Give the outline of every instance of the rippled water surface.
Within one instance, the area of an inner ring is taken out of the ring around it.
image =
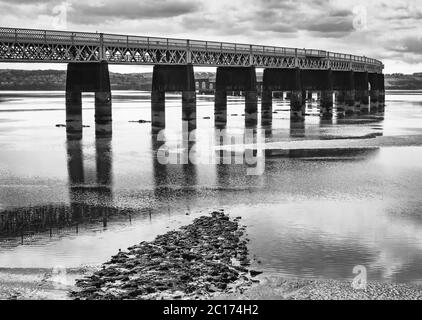
[[[175,228],[214,208],[225,208],[232,216],[242,216],[251,240],[249,244],[255,267],[265,271],[291,277],[351,279],[354,265],[367,266],[369,279],[387,281],[422,282],[422,92],[388,92],[386,112],[329,121],[320,121],[316,103],[307,106],[308,115],[304,124],[289,123],[289,101],[274,99],[272,126],[264,127],[265,169],[262,175],[246,175],[248,166],[215,164],[159,165],[155,156],[159,145],[149,123],[138,123],[130,121],[150,118],[149,92],[113,92],[113,138],[95,139],[93,95],[84,95],[83,121],[85,126],[82,140],[66,140],[65,128],[56,125],[65,123],[64,94],[59,92],[0,92],[0,243],[0,268],[47,268],[57,266],[75,267],[104,262],[120,248],[124,248]],[[214,105],[213,96],[198,96],[198,119],[195,148],[205,154],[220,154],[215,148]],[[182,139],[181,96],[168,93],[166,104],[166,142],[172,152],[177,152],[177,144]],[[241,134],[245,131],[243,98],[230,97],[228,107],[227,134]]]

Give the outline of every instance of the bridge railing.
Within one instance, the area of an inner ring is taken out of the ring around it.
[[[104,47],[134,48],[172,50],[198,51],[227,53],[293,57],[338,61],[348,61],[351,63],[368,65],[372,68],[383,68],[382,62],[375,59],[347,54],[337,53],[320,50],[268,46],[210,41],[193,40],[169,38],[137,36],[95,33],[46,30],[29,29],[11,28],[0,27],[0,41],[14,43],[20,43],[76,45],[84,45],[95,46],[99,48]]]

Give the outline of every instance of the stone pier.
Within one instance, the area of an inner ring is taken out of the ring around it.
[[[152,128],[156,128],[158,130],[165,128],[165,91],[161,90],[155,90],[151,92],[151,122]]]
[[[111,135],[112,131],[112,103],[109,74],[108,66],[107,62],[90,62],[86,63],[69,63],[67,68],[66,91],[66,129],[69,136],[82,136],[82,92],[95,92],[95,113],[96,135],[103,136]]]
[[[269,90],[264,90],[262,91],[261,102],[261,124],[264,125],[271,125],[272,123],[272,92]]]
[[[370,86],[370,92],[369,90],[370,98],[370,112],[372,113],[376,113],[378,112],[379,102],[379,79],[378,74],[374,73],[368,74],[368,78]]]
[[[187,122],[189,131],[196,129],[196,97],[194,73],[192,64],[188,64],[186,65],[155,65],[153,71],[151,99],[151,112],[152,130],[155,131],[165,128],[165,92],[182,92],[182,120]]]
[[[368,83],[369,85],[368,73],[366,72],[355,72],[354,74],[355,88],[355,105],[356,111],[355,109],[356,114],[367,114],[369,111],[369,90]]]
[[[255,67],[251,66],[252,67],[218,67],[216,77],[215,108],[215,124],[218,126],[224,126],[227,121],[227,92],[234,91],[243,91],[245,98],[245,124],[253,126],[257,124],[257,104],[258,100]]]
[[[379,88],[379,104],[378,111],[380,112],[384,112],[385,110],[385,79],[384,74],[378,74],[378,78],[379,84],[378,82]]]
[[[277,91],[288,91],[290,102],[290,117],[292,121],[303,121],[305,116],[305,104],[303,92],[302,88],[301,73],[300,69],[284,69],[268,68],[264,70],[263,81],[263,90],[268,92]]]
[[[320,110],[321,116],[325,119],[331,119],[333,115],[333,75],[331,69],[327,70],[301,70],[301,77],[303,90],[316,91],[320,93]]]
[[[337,110],[337,117],[340,118],[347,116],[353,115],[355,112],[355,95],[354,72],[352,71],[334,71],[333,74],[333,88],[335,91]]]
[[[223,127],[226,125],[227,121],[227,92],[224,90],[216,90],[215,93],[215,109],[214,113],[215,117],[215,125],[218,127]]]

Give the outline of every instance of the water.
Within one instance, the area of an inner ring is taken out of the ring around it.
[[[0,209],[5,220],[0,221],[0,269],[72,267],[103,263],[117,251],[190,222],[193,218],[216,208],[223,208],[233,216],[241,216],[251,240],[249,245],[255,268],[289,277],[348,279],[353,278],[352,269],[357,265],[367,266],[369,280],[405,282],[422,282],[422,124],[422,92],[387,92],[387,104],[385,113],[328,121],[320,120],[316,104],[308,104],[306,122],[302,125],[290,123],[288,101],[274,100],[273,124],[265,131],[265,172],[261,175],[246,175],[247,165],[159,165],[156,160],[157,142],[148,123],[143,124],[128,121],[150,118],[149,94],[145,92],[113,92],[113,139],[95,139],[93,94],[84,95],[83,106],[84,131],[82,141],[66,140],[65,128],[55,126],[64,123],[64,94],[60,92],[0,92]],[[214,133],[213,96],[198,96],[196,147],[202,152],[216,154],[215,150],[206,147]],[[168,93],[166,104],[166,141],[173,153],[181,139],[181,96]],[[244,133],[244,107],[242,98],[231,96],[228,106],[228,133]],[[7,221],[22,221],[23,225],[7,225]]]

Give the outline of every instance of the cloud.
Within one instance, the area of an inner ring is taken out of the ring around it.
[[[176,1],[162,0],[145,0],[141,1],[137,0],[128,0],[124,1],[108,1],[95,4],[83,2],[74,2],[72,5],[72,13],[69,18],[75,22],[85,22],[91,19],[98,20],[102,19],[107,21],[110,20],[120,20],[151,19],[168,18],[175,17],[195,12],[199,9],[199,5],[197,1],[180,0]]]
[[[375,0],[371,1],[357,0],[304,0],[299,2],[292,0],[229,0],[101,0],[82,1],[70,0],[57,1],[49,0],[0,0],[1,24],[5,26],[54,29],[66,29],[78,31],[100,31],[109,33],[132,34],[237,42],[292,47],[307,47],[370,56],[376,58],[385,58],[387,67],[413,64],[418,65],[422,58],[422,45],[417,35],[422,34],[422,4],[420,0]],[[56,24],[58,13],[57,7],[67,4],[65,28]]]

